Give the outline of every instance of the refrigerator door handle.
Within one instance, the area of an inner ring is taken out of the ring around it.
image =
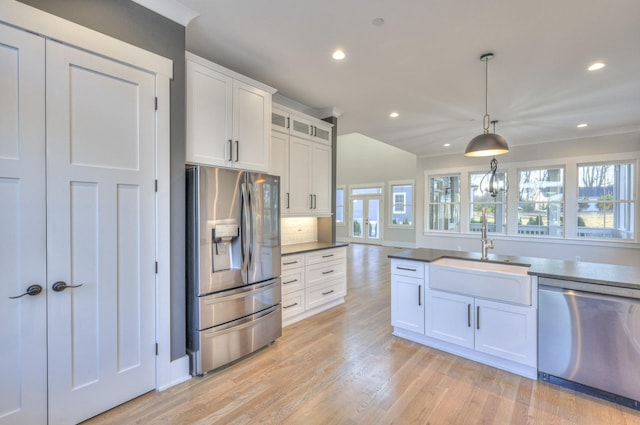
[[[241,241],[242,263],[242,270],[244,273],[248,273],[250,259],[249,250],[249,242],[248,240],[251,226],[249,208],[249,200],[247,190],[247,186],[244,182],[242,185],[241,183],[242,203],[241,232]]]
[[[252,193],[253,185],[247,183],[248,207],[248,220],[249,242],[248,250],[249,260],[249,268],[253,268],[253,251],[254,237],[253,218],[253,202],[251,194]]]

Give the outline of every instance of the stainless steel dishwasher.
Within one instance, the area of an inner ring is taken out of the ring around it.
[[[539,374],[542,379],[552,381],[560,384],[577,383],[588,387],[579,389],[638,409],[640,397],[640,290],[544,278],[539,278]]]

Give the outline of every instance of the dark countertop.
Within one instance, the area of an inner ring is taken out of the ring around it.
[[[339,247],[348,246],[347,243],[336,242],[332,243],[320,242],[312,242],[310,243],[297,244],[289,245],[285,245],[281,247],[281,255],[287,255],[296,254],[314,251]]]
[[[489,253],[487,262],[503,263],[530,266],[528,274],[542,277],[601,285],[636,289],[640,289],[640,267],[625,266],[599,263],[569,261],[531,257],[493,255]],[[480,261],[480,253],[472,252],[456,251],[422,248],[415,248],[396,252],[388,255],[389,258],[427,262],[429,263],[443,257]]]

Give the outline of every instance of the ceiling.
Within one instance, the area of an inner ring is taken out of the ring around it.
[[[532,0],[400,0],[335,0],[313,1],[287,0],[177,0],[200,14],[188,24],[186,31],[187,50],[276,88],[281,95],[316,109],[333,108],[342,112],[338,121],[338,135],[357,132],[421,156],[461,153],[470,139],[481,133],[485,104],[485,63],[479,60],[482,53],[492,52],[496,55],[488,64],[488,109],[492,120],[499,120],[495,131],[505,136],[511,146],[640,131],[640,0]],[[339,63],[330,57],[334,49],[343,48],[348,57]],[[606,62],[606,68],[590,73],[586,68],[595,61]],[[384,24],[376,27],[372,21],[382,17]],[[388,113],[396,110],[400,116],[392,120]],[[589,123],[587,128],[576,128],[579,123]]]

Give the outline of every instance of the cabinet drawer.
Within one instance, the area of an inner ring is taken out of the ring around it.
[[[283,318],[288,318],[296,315],[305,311],[305,290],[299,290],[286,294],[284,294],[282,298],[282,314]]]
[[[282,256],[281,261],[281,270],[284,271],[301,267],[305,266],[304,255],[300,254],[298,255],[292,255]]]
[[[346,259],[346,247],[335,248],[322,250],[312,253],[306,254],[306,264],[309,265],[321,263],[327,261],[331,261],[341,259]]]
[[[283,272],[281,276],[282,286],[282,293],[287,294],[299,290],[304,289],[304,268],[299,268],[290,270]]]
[[[307,286],[313,286],[324,281],[336,279],[340,278],[344,279],[346,276],[346,261],[343,259],[322,263],[310,266],[307,267],[305,278],[305,282]]]
[[[391,261],[391,274],[396,275],[419,278],[424,279],[425,275],[425,264],[421,262],[413,261],[397,260],[395,259]]]
[[[319,306],[328,302],[346,296],[346,280],[342,278],[327,281],[325,284],[312,287],[307,287],[306,292],[306,308],[309,309]]]

